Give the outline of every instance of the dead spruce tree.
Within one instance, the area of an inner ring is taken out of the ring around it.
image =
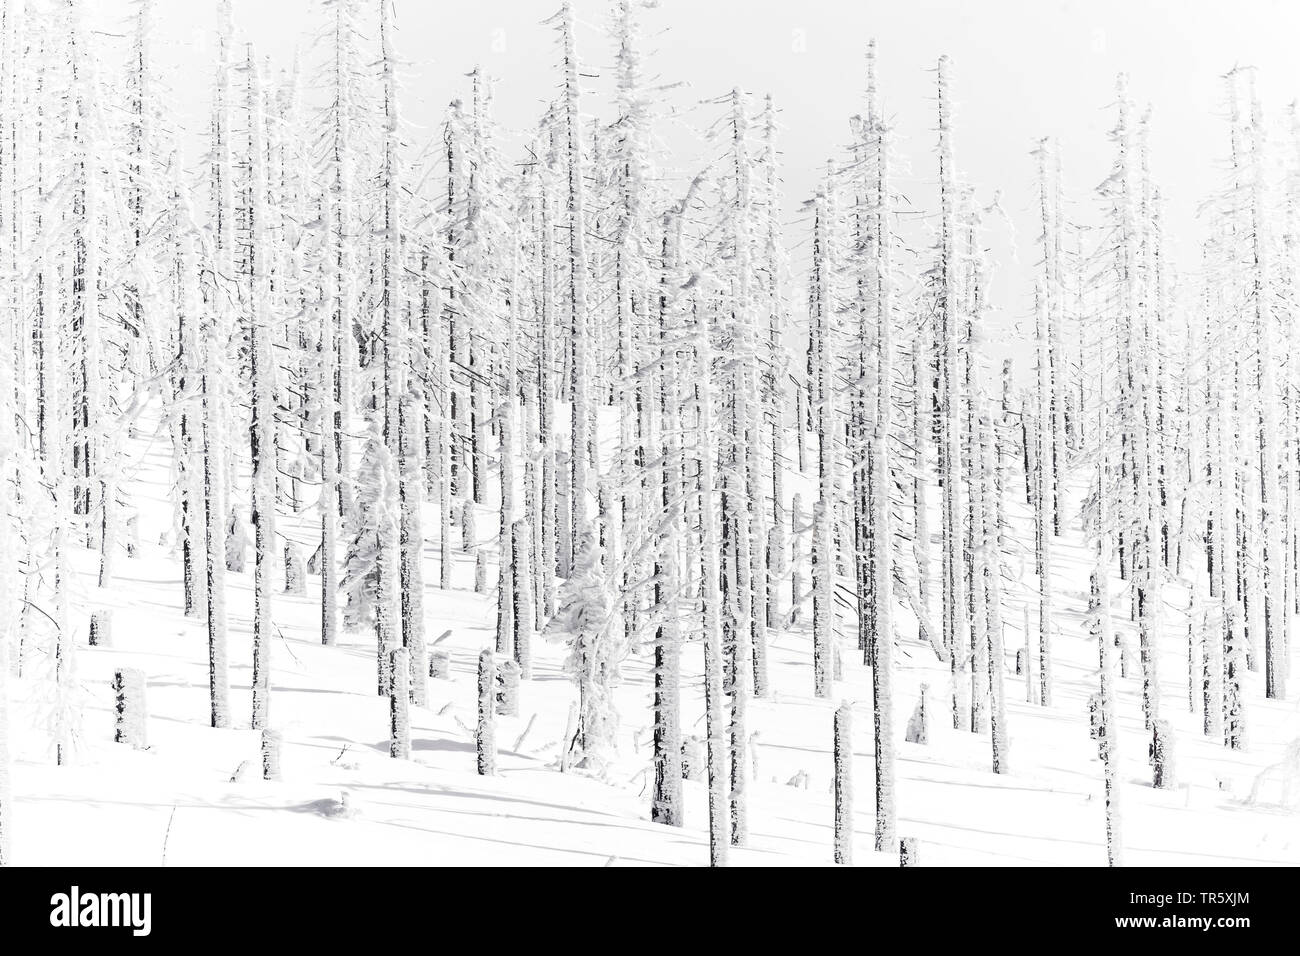
[[[966,560],[963,529],[962,388],[960,344],[963,328],[962,295],[958,257],[958,188],[953,164],[950,60],[945,56],[939,59],[938,74],[940,208],[940,229],[937,270],[938,310],[937,346],[939,362],[937,407],[939,420],[942,497],[943,554],[942,559],[943,643],[953,674],[952,706],[954,730],[968,725],[968,635],[966,589]]]
[[[251,311],[248,317],[251,404],[250,453],[252,464],[252,519],[255,530],[254,609],[253,630],[252,729],[268,728],[270,683],[269,662],[272,633],[272,576],[275,563],[274,528],[275,497],[273,472],[276,466],[274,397],[277,386],[274,358],[270,339],[273,316],[266,313],[269,296],[267,241],[267,187],[264,164],[265,142],[261,69],[250,43],[246,56],[248,129],[247,246],[244,275]]]

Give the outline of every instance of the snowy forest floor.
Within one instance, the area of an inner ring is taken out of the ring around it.
[[[438,864],[704,864],[708,859],[705,785],[686,783],[687,825],[677,829],[650,823],[652,697],[648,652],[628,658],[616,699],[621,716],[620,753],[606,781],[557,770],[560,746],[575,689],[561,670],[566,648],[537,638],[533,681],[523,683],[519,716],[498,718],[498,776],[475,774],[476,653],[492,643],[496,598],[472,592],[473,557],[457,550],[452,592],[437,588],[437,541],[427,541],[426,608],[428,639],[451,653],[451,679],[430,681],[430,708],[412,708],[412,760],[388,757],[388,700],[377,696],[373,634],[344,634],[333,649],[319,645],[319,577],[309,576],[304,596],[275,596],[270,722],[284,734],[283,781],[262,781],[257,734],[250,730],[252,571],[228,575],[233,729],[209,728],[205,624],[181,612],[180,561],[159,536],[171,533],[170,446],[155,419],[144,421],[131,453],[140,467],[129,487],[140,514],[140,556],[120,561],[117,584],[103,592],[95,586],[95,555],[77,548],[72,608],[84,710],[74,763],[56,767],[41,723],[45,654],[28,650],[23,677],[13,683],[15,863],[22,865]],[[1014,561],[1004,598],[1010,773],[995,776],[989,769],[989,736],[951,730],[949,668],[915,638],[915,624],[900,606],[897,696],[899,835],[919,838],[922,865],[1104,865],[1105,859],[1101,765],[1089,733],[1087,699],[1096,687],[1096,645],[1083,628],[1090,557],[1077,514],[1082,486],[1070,485],[1054,567],[1057,622],[1054,707],[1025,703],[1025,681],[1014,673],[1015,649],[1024,644],[1021,606],[1029,599],[1035,629],[1037,601],[1032,563]],[[1285,748],[1300,737],[1300,667],[1286,701],[1266,701],[1259,672],[1247,674],[1247,751],[1233,752],[1200,734],[1200,716],[1188,709],[1186,591],[1175,584],[1166,589],[1166,627],[1161,653],[1161,713],[1177,731],[1177,788],[1153,790],[1136,671],[1118,682],[1124,841],[1127,865],[1300,864],[1300,815],[1283,801]],[[810,606],[795,627],[771,636],[771,697],[751,702],[750,846],[732,852],[740,865],[826,864],[832,858],[832,712],[841,699],[855,702],[856,863],[897,866],[896,855],[872,853],[871,677],[853,645],[851,619],[842,622],[843,677],[830,701],[812,697]],[[148,682],[149,748],[139,751],[113,743],[112,671],[123,666],[143,669]],[[703,736],[699,647],[691,643],[683,660],[684,734]],[[922,682],[932,687],[931,739],[926,746],[901,741]],[[313,551],[318,531],[311,508],[300,516],[280,515],[277,531]],[[86,647],[88,612],[99,607],[114,609],[113,647]],[[1122,581],[1112,581],[1115,626],[1135,643]],[[477,521],[484,547],[492,547],[496,510],[485,505]],[[1012,513],[1023,541],[1033,539],[1022,494]]]

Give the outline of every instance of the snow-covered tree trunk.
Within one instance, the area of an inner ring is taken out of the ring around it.
[[[833,753],[834,765],[834,859],[837,864],[851,865],[853,861],[853,777],[852,709],[848,702],[844,702],[835,712]]]
[[[869,104],[868,133],[874,153],[873,218],[875,263],[871,274],[874,279],[877,317],[875,408],[873,412],[871,514],[873,591],[876,599],[871,647],[875,780],[875,848],[882,853],[892,847],[896,841],[895,744],[893,728],[894,674],[893,580],[894,576],[892,507],[893,465],[892,451],[894,352],[893,340],[894,310],[893,243],[891,218],[892,200],[889,160],[890,140],[872,81]],[[924,490],[914,486],[915,501],[924,509]],[[869,47],[874,70],[875,40]]]
[[[271,317],[265,308],[269,297],[267,244],[270,240],[264,160],[265,138],[261,69],[250,44],[247,50],[248,172],[248,229],[250,250],[246,258],[251,310],[249,318],[251,398],[252,519],[255,531],[252,703],[251,727],[256,730],[269,727],[270,649],[273,628],[272,611],[272,579],[275,562],[274,529],[276,456],[274,399],[276,387],[275,361],[271,342]]]
[[[916,568],[917,594],[920,607],[930,614],[931,602],[930,594],[931,568],[929,509],[929,481],[927,473],[930,424],[930,416],[927,410],[926,347],[923,336],[919,331],[911,345],[911,366],[910,385],[912,409],[910,437],[913,446],[912,457],[911,507],[912,517],[912,549]]]
[[[831,697],[833,676],[832,659],[836,620],[834,523],[837,499],[835,390],[835,344],[831,341],[835,307],[832,280],[835,264],[831,251],[831,235],[834,212],[830,193],[831,185],[828,181],[818,191],[814,224],[811,332],[814,350],[814,401],[818,440],[818,458],[819,498],[814,508],[813,535],[813,686],[815,697]]]
[[[380,255],[380,312],[382,347],[382,392],[379,410],[390,478],[381,492],[386,495],[396,494],[400,513],[376,524],[378,577],[376,617],[378,677],[378,692],[382,697],[391,694],[391,652],[403,645],[403,608],[406,600],[402,590],[403,530],[408,510],[418,504],[419,495],[405,496],[400,488],[409,480],[401,438],[402,407],[405,397],[404,373],[408,355],[405,323],[404,268],[399,150],[399,120],[397,102],[396,62],[392,44],[392,0],[379,0],[379,16],[384,127],[379,184],[381,194],[383,231]]]
[[[505,353],[502,365],[503,382],[497,416],[500,458],[500,518],[498,538],[499,566],[496,653],[504,657],[515,656],[514,637],[516,629],[514,614],[518,582],[514,564],[518,546],[514,539],[515,527],[515,395],[517,391],[515,341],[518,331],[517,315],[520,308],[519,297],[522,293],[518,248],[515,244],[513,271],[510,286],[509,318],[506,332]]]
[[[960,345],[963,320],[957,257],[957,189],[951,141],[950,61],[945,55],[939,59],[938,74],[940,196],[941,214],[939,260],[940,305],[939,309],[940,407],[943,555],[943,575],[942,586],[944,646],[949,654],[953,678],[953,729],[967,726],[968,654],[966,575],[963,547],[962,458],[962,400],[960,377],[961,360]]]
[[[654,560],[654,606],[660,609],[655,633],[654,652],[654,788],[651,803],[651,821],[671,826],[684,825],[681,707],[681,636],[679,595],[683,586],[679,566],[679,548],[683,519],[679,498],[685,460],[676,428],[679,424],[677,408],[687,370],[675,352],[670,353],[666,338],[677,329],[669,327],[670,298],[680,269],[680,252],[675,242],[673,217],[665,216],[659,296],[658,300],[660,364],[650,390],[646,443],[651,452],[662,450],[663,462],[659,470],[659,502],[663,524]]]
[[[1053,492],[1051,487],[1050,458],[1052,452],[1051,415],[1051,370],[1046,297],[1040,284],[1036,294],[1037,366],[1036,454],[1034,458],[1035,478],[1034,496],[1039,600],[1038,629],[1038,672],[1039,682],[1038,701],[1045,707],[1052,706],[1053,660],[1052,548],[1051,505]]]
[[[1174,789],[1176,785],[1175,765],[1174,761],[1175,739],[1172,725],[1166,720],[1158,720],[1153,724],[1150,748],[1150,759],[1153,775],[1153,787],[1157,789]]]
[[[571,470],[570,507],[572,518],[570,539],[574,547],[590,530],[589,500],[591,493],[589,472],[592,461],[592,418],[589,395],[590,368],[587,288],[586,215],[586,191],[580,121],[580,92],[572,8],[566,0],[559,14],[563,46],[564,92],[563,102],[567,160],[566,220],[568,232],[570,329],[572,345],[570,466]]]
[[[728,854],[725,758],[722,739],[722,670],[719,577],[718,556],[720,547],[715,496],[716,486],[714,456],[714,417],[711,379],[713,360],[708,326],[702,313],[697,313],[694,332],[696,387],[699,421],[696,437],[699,483],[700,554],[703,566],[701,593],[703,613],[704,686],[710,843],[710,865],[726,866]],[[684,202],[678,220],[685,215],[686,206]]]
[[[340,409],[337,400],[337,379],[342,372],[338,362],[341,332],[339,322],[344,312],[340,277],[333,261],[321,262],[322,300],[318,308],[320,327],[318,352],[319,364],[319,380],[317,386],[320,425],[321,487],[318,505],[321,529],[320,573],[321,579],[321,644],[334,647],[338,636],[338,525],[342,479],[339,458]],[[321,191],[322,219],[334,244],[342,231],[342,208],[333,189],[328,186]]]
[[[747,121],[740,89],[733,89],[731,100],[732,147],[736,182],[735,206],[728,211],[735,250],[731,340],[734,351],[730,379],[729,461],[725,476],[723,519],[732,539],[726,554],[732,567],[726,569],[728,588],[729,635],[734,644],[731,650],[730,777],[731,844],[744,846],[748,837],[748,743],[747,710],[757,664],[766,671],[766,634],[754,611],[758,584],[765,574],[751,535],[756,509],[754,503],[758,475],[756,432],[752,417],[755,394],[754,366],[756,361],[754,340],[750,274],[750,170],[746,139]]]
[[[522,518],[515,522],[511,538],[513,604],[512,611],[514,659],[518,665],[523,679],[527,680],[532,678],[532,639],[535,626],[535,617],[533,611],[533,588],[531,583],[532,571],[529,560],[528,543],[530,531],[527,519]]]
[[[1100,716],[1099,750],[1103,766],[1105,798],[1105,828],[1108,864],[1113,867],[1122,865],[1121,796],[1115,680],[1113,657],[1115,645],[1112,627],[1109,578],[1113,558],[1111,518],[1108,508],[1112,491],[1108,443],[1110,410],[1103,399],[1098,409],[1096,433],[1097,446],[1093,524],[1095,543],[1095,563],[1090,577],[1096,618],[1095,632],[1098,643]],[[1106,351],[1105,337],[1099,335],[1095,365],[1097,380],[1096,395],[1107,396]]]
[[[495,700],[496,670],[493,654],[490,649],[485,649],[479,654],[477,678],[478,702],[478,715],[476,737],[477,771],[479,775],[494,775],[496,770],[495,713]]]
[[[1282,583],[1286,566],[1281,532],[1285,522],[1279,485],[1278,429],[1277,416],[1278,394],[1274,353],[1274,330],[1270,252],[1270,236],[1266,233],[1268,204],[1264,150],[1265,131],[1261,108],[1252,70],[1249,84],[1251,145],[1250,198],[1250,218],[1252,269],[1252,299],[1257,347],[1259,410],[1256,425],[1260,476],[1259,523],[1263,534],[1262,578],[1265,696],[1272,699],[1285,699],[1285,662],[1282,621],[1287,616]]]
[[[784,476],[788,465],[786,459],[786,384],[788,356],[784,338],[786,327],[786,307],[782,292],[782,280],[785,263],[782,257],[781,228],[782,212],[778,185],[779,175],[777,160],[775,107],[770,93],[766,98],[762,117],[763,139],[764,249],[762,259],[765,282],[763,296],[768,313],[764,399],[770,434],[768,467],[771,480],[772,512],[768,528],[767,557],[766,621],[769,628],[777,628],[780,618],[779,583],[786,571],[786,497]]]
[[[980,546],[983,550],[984,591],[987,621],[989,705],[992,752],[992,770],[996,773],[1007,773],[1009,742],[1004,682],[1005,656],[1001,585],[1002,573],[1001,560],[1002,528],[998,521],[1002,511],[1000,490],[1003,483],[997,475],[1000,464],[994,422],[987,395],[980,389],[980,449],[983,459],[983,539]]]
[[[411,754],[411,744],[409,706],[411,698],[410,681],[410,663],[408,649],[399,647],[391,651],[390,736],[390,756],[397,759],[409,759]]]

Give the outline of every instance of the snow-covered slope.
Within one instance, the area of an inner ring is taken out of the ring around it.
[[[106,594],[95,587],[93,554],[76,552],[79,574],[72,601],[84,711],[75,763],[56,768],[42,724],[44,649],[26,648],[23,677],[11,682],[17,863],[94,865],[355,864],[704,864],[708,859],[704,784],[687,782],[687,826],[677,829],[649,823],[651,696],[646,655],[628,660],[619,692],[621,752],[606,781],[558,770],[557,759],[575,690],[561,671],[565,648],[537,640],[534,679],[523,686],[520,716],[498,718],[499,775],[483,778],[474,771],[475,656],[492,641],[495,597],[472,593],[473,559],[460,553],[452,592],[436,587],[436,541],[427,542],[427,631],[451,656],[451,679],[430,681],[430,707],[412,709],[412,760],[388,756],[388,701],[377,696],[373,635],[348,635],[333,649],[318,644],[319,578],[311,575],[305,596],[276,595],[274,613],[280,636],[272,648],[271,723],[284,734],[283,781],[262,781],[257,734],[247,729],[251,704],[251,571],[229,575],[233,730],[208,727],[206,640],[202,621],[181,615],[179,562],[159,537],[171,531],[168,446],[146,421],[131,450],[139,469],[129,484],[140,516],[141,555],[122,560],[118,582]],[[1053,708],[1026,704],[1024,680],[1014,674],[1014,650],[1023,643],[1021,605],[1032,593],[1018,579],[1005,593],[1011,773],[989,772],[989,737],[953,730],[945,705],[949,672],[926,645],[905,637],[898,652],[899,835],[919,838],[922,865],[1099,865],[1105,862],[1100,763],[1088,731],[1087,698],[1095,688],[1095,645],[1082,628],[1088,557],[1075,518],[1057,546],[1057,686]],[[1235,753],[1200,735],[1199,717],[1188,708],[1184,594],[1170,587],[1162,665],[1162,714],[1177,728],[1177,788],[1153,790],[1136,676],[1120,680],[1123,825],[1127,864],[1300,864],[1299,768],[1277,768],[1300,737],[1298,700],[1265,701],[1258,672],[1247,675],[1249,750]],[[751,845],[733,852],[736,865],[829,864],[832,850],[832,712],[840,700],[856,702],[856,863],[897,866],[894,855],[874,854],[869,673],[845,639],[843,675],[830,702],[812,698],[811,637],[804,621],[771,640],[772,697],[752,702]],[[140,668],[148,679],[148,750],[113,743],[112,674],[120,666]],[[685,734],[702,735],[700,657],[694,644],[685,652]],[[901,742],[922,682],[933,688],[934,715],[929,746]],[[87,613],[98,607],[114,609],[113,647],[86,647]],[[282,516],[278,531],[312,549],[316,532],[310,509],[298,521]],[[1115,600],[1116,628],[1127,629],[1123,594]],[[899,633],[913,636],[916,626],[900,609]],[[495,515],[484,509],[478,528],[495,528]]]

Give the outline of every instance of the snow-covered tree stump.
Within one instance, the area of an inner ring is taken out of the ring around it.
[[[397,648],[391,652],[390,727],[390,755],[397,759],[409,759],[411,752],[409,713],[410,687],[410,666],[409,653],[406,648]]]
[[[518,716],[519,710],[520,670],[518,663],[512,659],[505,659],[497,669],[496,711],[498,715],[507,716]]]
[[[125,524],[126,551],[128,558],[135,558],[139,556],[140,550],[139,525],[139,514],[132,514],[126,519]]]
[[[296,544],[285,542],[284,554],[285,594],[305,594],[305,569],[302,551]]]
[[[246,530],[236,510],[232,508],[227,523],[225,548],[226,570],[235,573],[243,573],[245,565],[248,537]]]
[[[1153,725],[1152,739],[1149,752],[1153,775],[1153,787],[1160,789],[1173,789],[1175,785],[1175,738],[1172,726],[1167,720],[1156,720]]]
[[[907,725],[905,739],[909,743],[927,745],[929,741],[929,717],[928,698],[929,684],[921,684],[920,689],[920,694],[916,705]]]
[[[461,516],[461,524],[462,550],[466,553],[476,553],[477,547],[476,512],[473,502],[468,500],[462,505]]]
[[[450,670],[450,652],[443,650],[434,650],[429,652],[429,678],[448,679]]]
[[[113,686],[115,701],[115,742],[128,744],[138,750],[147,747],[147,713],[145,676],[141,670],[130,668],[120,668],[115,671]]]
[[[487,560],[485,552],[479,551],[476,555],[476,559],[474,573],[474,593],[483,594],[487,592]]]
[[[849,702],[843,702],[834,715],[834,806],[835,812],[834,835],[834,859],[837,864],[852,865],[853,823],[852,749],[852,712]]]
[[[112,614],[111,610],[98,610],[91,613],[88,644],[93,647],[112,647]]]
[[[899,850],[900,867],[914,867],[919,865],[919,840],[914,837],[908,837],[900,839]]]
[[[478,718],[476,734],[477,771],[481,775],[495,775],[496,759],[495,726],[495,667],[493,654],[490,649],[484,649],[479,655],[478,676]]]
[[[277,781],[281,779],[281,759],[282,737],[280,732],[272,729],[263,729],[261,736],[261,752],[263,768],[263,779],[269,781]]]

